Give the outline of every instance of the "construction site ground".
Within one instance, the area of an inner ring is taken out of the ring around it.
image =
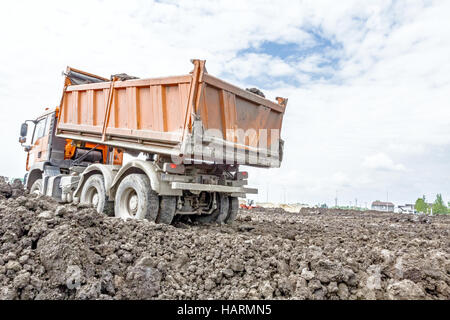
[[[147,221],[123,220],[96,213],[94,209],[81,206],[61,205],[49,198],[25,194],[20,183],[9,184],[0,178],[0,299],[450,299],[450,259],[449,244],[450,218],[446,216],[426,216],[385,213],[303,208],[299,213],[289,213],[281,209],[257,209],[240,211],[237,220],[231,225],[195,225],[188,221],[167,225],[155,224]]]

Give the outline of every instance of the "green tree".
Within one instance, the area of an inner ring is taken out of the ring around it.
[[[441,194],[437,194],[436,196],[436,200],[434,202],[432,206],[433,210],[433,214],[447,214],[448,212],[448,210],[444,203],[443,199],[442,201],[442,196]]]
[[[418,198],[416,201],[415,205],[415,209],[417,212],[421,212],[426,213],[429,207],[426,202],[425,195],[421,198]]]

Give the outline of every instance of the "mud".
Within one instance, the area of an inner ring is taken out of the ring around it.
[[[63,206],[48,198],[25,194],[17,182],[13,186],[0,181],[0,299],[334,299],[450,299],[450,260],[449,243],[450,219],[444,216],[426,217],[382,213],[317,209],[302,209],[300,213],[286,213],[282,209],[241,211],[234,225],[195,225],[189,222],[178,222],[173,226],[159,225],[146,221],[122,220],[98,214],[92,209],[68,205]]]

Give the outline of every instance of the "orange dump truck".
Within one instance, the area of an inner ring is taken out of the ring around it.
[[[27,152],[27,165],[26,186],[30,191],[51,196],[62,202],[83,203],[93,205],[98,211],[124,218],[148,219],[160,223],[171,223],[175,216],[189,216],[193,221],[229,223],[235,219],[239,206],[238,198],[258,191],[247,187],[248,173],[240,170],[240,166],[279,167],[282,159],[283,143],[280,134],[287,99],[277,98],[277,102],[268,101],[258,90],[243,90],[208,74],[203,60],[193,60],[194,70],[187,75],[148,79],[140,79],[123,74],[114,75],[108,79],[68,67],[65,76],[65,83],[60,106],[35,120],[29,120],[22,125],[19,140]],[[28,122],[34,125],[33,133],[28,135]],[[124,162],[124,154],[131,156],[130,161]],[[31,140],[30,145],[25,145],[28,136]]]

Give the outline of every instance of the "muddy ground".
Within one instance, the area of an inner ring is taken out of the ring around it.
[[[98,214],[93,209],[59,204],[48,198],[24,194],[19,181],[12,185],[5,183],[0,177],[0,299],[433,299],[450,299],[450,258],[449,245],[450,217],[431,217],[367,212],[314,209],[304,209],[298,214],[285,212],[280,209],[258,209],[240,212],[237,221],[232,225],[195,225],[177,222],[175,226],[159,225],[145,221],[124,221]]]

